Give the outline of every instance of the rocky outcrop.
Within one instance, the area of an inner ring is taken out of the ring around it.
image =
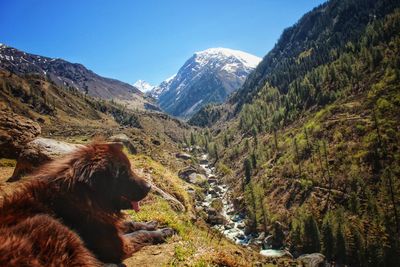
[[[51,160],[60,156],[71,152],[76,149],[82,145],[72,144],[68,143],[51,139],[39,137],[25,144],[21,150],[17,158],[17,164],[15,168],[14,172],[12,176],[8,181],[9,182],[17,181],[23,176],[28,174],[32,172],[39,166]]]
[[[323,267],[327,266],[324,255],[319,253],[313,253],[311,254],[306,254],[302,255],[297,259],[300,261],[304,264],[305,267]]]
[[[17,159],[22,150],[24,149],[27,143],[31,141],[41,133],[41,129],[39,124],[27,118],[23,117],[11,112],[4,111],[0,111],[0,157],[13,159]]]

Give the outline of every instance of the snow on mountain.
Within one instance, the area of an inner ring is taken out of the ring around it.
[[[224,102],[231,93],[239,88],[244,82],[249,73],[254,69],[261,60],[261,58],[242,51],[224,48],[211,48],[206,50],[197,52],[189,59],[185,63],[179,70],[177,74],[164,81],[150,92],[150,95],[157,99],[160,106],[163,110],[170,114],[178,117],[187,118],[196,112],[203,106],[209,103],[219,103]]]
[[[158,86],[155,86],[149,93],[153,98],[158,99],[161,94],[167,90],[168,90],[171,83],[174,78],[175,78],[176,74],[175,74],[168,78],[164,81]]]
[[[155,86],[150,85],[148,82],[141,80],[136,81],[133,85],[133,86],[137,88],[141,91],[144,92],[148,92],[152,90]]]

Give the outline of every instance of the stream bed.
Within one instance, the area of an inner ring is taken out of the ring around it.
[[[288,252],[284,250],[263,249],[263,241],[265,237],[261,235],[256,235],[252,233],[246,234],[245,227],[246,229],[246,217],[244,213],[236,211],[232,202],[228,186],[222,183],[220,179],[217,178],[214,167],[210,165],[207,154],[202,154],[199,159],[200,165],[205,172],[209,184],[209,188],[206,192],[206,195],[204,200],[196,202],[196,206],[204,209],[205,210],[211,210],[211,204],[214,201],[218,201],[222,202],[222,209],[216,216],[222,216],[224,220],[216,220],[212,228],[216,229],[225,235],[229,239],[238,244],[244,246],[248,246],[251,244],[253,248],[257,247],[262,255],[270,257],[281,257]]]

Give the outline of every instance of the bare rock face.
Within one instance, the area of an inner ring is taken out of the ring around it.
[[[35,139],[41,133],[41,129],[39,124],[27,118],[23,117],[11,112],[5,111],[0,111],[0,157],[8,158],[13,159],[17,159],[22,151],[25,147],[27,143]]]
[[[12,176],[8,181],[9,182],[17,181],[23,176],[32,172],[39,166],[49,161],[62,155],[67,154],[82,146],[81,145],[73,144],[68,143],[51,139],[39,137],[25,144],[25,145],[18,156],[17,161],[16,167]]]

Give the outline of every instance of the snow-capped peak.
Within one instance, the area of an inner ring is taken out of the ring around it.
[[[211,48],[201,51],[195,52],[195,56],[201,61],[202,59],[215,58],[215,57],[219,58],[223,57],[227,58],[232,57],[236,58],[243,63],[245,67],[251,68],[255,68],[262,59],[258,57],[242,51],[225,48]]]
[[[135,87],[139,89],[140,91],[145,92],[151,91],[155,86],[153,86],[147,82],[142,80],[140,80],[136,81],[133,85]]]

